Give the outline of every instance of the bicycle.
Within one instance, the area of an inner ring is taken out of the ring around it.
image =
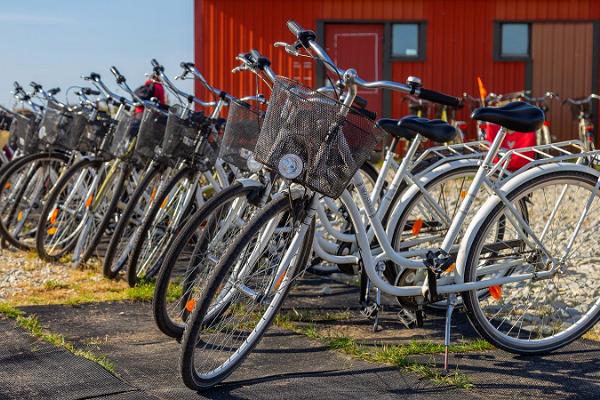
[[[593,99],[599,100],[600,96],[595,94],[590,94],[588,97],[575,99],[571,98],[566,99],[562,104],[568,104],[570,105],[573,118],[578,121],[578,137],[581,142],[585,144],[587,150],[594,150],[595,148],[594,128],[593,119]]]
[[[580,163],[556,162],[582,157],[569,155],[535,161],[529,170],[497,184],[490,177],[501,167],[493,162],[506,130],[535,131],[542,126],[545,114],[538,108],[518,101],[499,108],[482,108],[474,112],[472,118],[504,126],[493,142],[470,186],[440,248],[432,248],[423,258],[394,250],[384,227],[375,216],[376,211],[354,163],[348,162],[362,159],[362,153],[377,134],[369,124],[360,131],[361,147],[340,153],[358,133],[339,131],[351,114],[347,111],[357,87],[384,88],[455,103],[454,99],[438,93],[393,82],[365,82],[352,70],[340,71],[316,42],[314,32],[304,30],[294,22],[287,23],[298,39],[296,46],[323,60],[325,67],[345,80],[349,95],[343,103],[336,103],[329,120],[318,133],[311,129],[297,131],[298,141],[306,135],[321,138],[307,156],[301,158],[279,132],[293,126],[292,110],[301,106],[313,92],[282,78],[276,84],[256,148],[256,158],[300,186],[276,197],[253,218],[222,258],[191,315],[185,329],[180,367],[185,384],[196,391],[211,387],[226,378],[254,347],[274,317],[293,281],[302,270],[302,261],[312,239],[307,233],[319,201],[318,193],[331,197],[339,196],[350,214],[360,249],[360,259],[371,281],[388,294],[405,297],[421,296],[433,303],[445,296],[448,306],[446,319],[444,367],[447,371],[451,320],[457,297],[460,292],[470,321],[479,333],[499,348],[522,354],[538,354],[559,348],[578,338],[600,318],[599,302],[579,304],[583,310],[570,321],[552,311],[557,305],[548,303],[524,304],[525,312],[515,313],[515,306],[506,310],[494,303],[498,299],[527,302],[526,298],[505,296],[523,289],[524,285],[557,280],[568,272],[565,262],[572,250],[582,251],[581,245],[594,237],[595,227],[586,225],[591,230],[574,246],[600,188],[600,173]],[[442,141],[455,133],[449,125],[415,118],[404,118],[399,125],[426,137]],[[399,287],[387,282],[382,275],[386,260],[420,272],[420,279],[411,285]],[[493,193],[470,224],[461,242],[456,258],[448,256],[479,189],[483,186]],[[543,198],[544,189],[553,186],[556,203],[543,210],[528,208],[527,216],[514,205]],[[354,184],[380,247],[372,248],[361,212],[345,187],[351,179]],[[559,207],[566,196],[571,210],[579,203],[567,189],[570,185],[585,192],[575,196],[584,206],[573,218],[557,217]],[[542,307],[550,308],[551,322],[562,322],[548,330],[543,319],[532,321],[523,329],[523,317],[531,310],[549,312]],[[554,233],[565,234],[568,239],[566,253],[554,258],[547,236]],[[323,163],[311,164],[306,161],[318,153]],[[226,348],[215,342],[223,331]],[[502,240],[496,243],[497,229],[503,229]],[[555,291],[550,283],[538,293]],[[491,323],[499,314],[502,319],[496,326]],[[334,142],[323,148],[324,138]],[[508,151],[501,162],[514,154]],[[565,231],[567,221],[572,233]],[[276,228],[290,226],[284,232]],[[313,173],[303,172],[304,165]],[[334,170],[338,180],[332,180]],[[550,225],[558,221],[557,229]]]

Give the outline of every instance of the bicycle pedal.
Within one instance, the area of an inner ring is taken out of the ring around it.
[[[401,323],[408,329],[410,329],[416,326],[418,326],[418,321],[416,313],[414,313],[409,310],[405,308],[402,308],[397,314],[397,316]]]
[[[370,305],[366,305],[362,308],[361,313],[365,317],[370,319],[377,315],[380,309],[380,307],[375,303],[374,303]]]

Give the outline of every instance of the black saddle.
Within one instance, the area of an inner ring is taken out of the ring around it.
[[[457,132],[455,128],[444,121],[438,119],[432,120],[425,118],[421,118],[414,116],[403,117],[398,123],[398,126],[420,134],[426,138],[432,141],[441,143],[450,141],[456,136]]]
[[[544,112],[539,108],[524,102],[516,101],[508,104],[502,107],[484,107],[474,110],[471,116],[474,120],[484,121],[493,123],[514,131],[521,132],[529,132],[536,131],[541,128],[545,119]]]
[[[416,133],[412,131],[398,125],[399,121],[398,119],[382,118],[376,121],[376,125],[391,135],[398,139],[403,138],[407,140],[412,140],[416,135]]]

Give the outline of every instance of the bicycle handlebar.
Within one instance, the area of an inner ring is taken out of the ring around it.
[[[594,99],[600,100],[600,95],[598,95],[593,93],[588,96],[584,98],[568,98],[563,101],[563,104],[567,104],[565,103],[576,105],[580,105],[589,103]]]
[[[432,90],[424,89],[416,85],[408,85],[390,81],[366,81],[359,77],[353,69],[344,70],[336,66],[332,59],[327,54],[321,46],[316,43],[316,34],[312,31],[303,29],[297,22],[291,20],[287,22],[288,29],[296,36],[297,40],[296,48],[304,47],[313,50],[317,57],[322,60],[327,69],[341,77],[343,76],[345,80],[349,80],[353,83],[364,88],[375,89],[387,89],[411,94],[423,99],[453,107],[461,107],[462,101],[458,98],[438,92]]]

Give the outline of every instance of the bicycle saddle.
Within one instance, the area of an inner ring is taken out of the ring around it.
[[[414,116],[403,117],[398,123],[398,126],[420,134],[431,141],[443,143],[451,140],[456,136],[457,132],[455,128],[444,121],[439,119],[431,120],[426,118],[422,118]]]
[[[485,107],[479,108],[473,111],[471,118],[475,120],[490,122],[501,126],[513,131],[522,132],[530,132],[535,131],[541,128],[545,119],[543,111],[539,108],[524,102],[516,101],[501,107]]]
[[[398,125],[399,121],[398,119],[382,118],[376,121],[376,126],[382,129],[386,132],[398,139],[403,138],[407,140],[412,140],[416,135],[414,132]]]

